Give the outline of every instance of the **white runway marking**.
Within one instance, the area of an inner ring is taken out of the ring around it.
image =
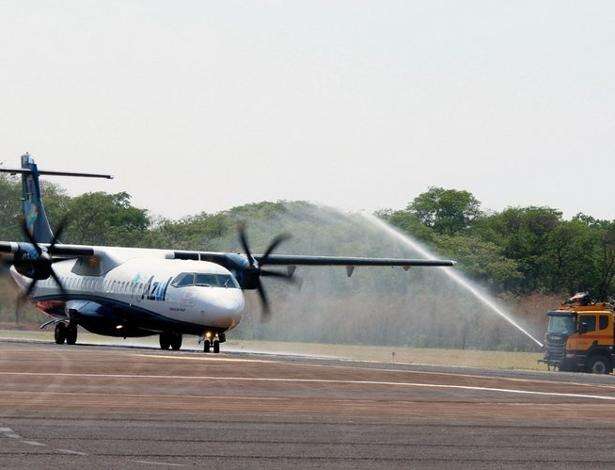
[[[0,434],[4,436],[5,437],[15,439],[21,439],[21,436],[14,432],[11,428],[5,427],[1,427],[0,430]]]
[[[54,449],[58,452],[65,454],[83,456],[87,456],[88,454],[84,452],[75,451],[68,449]]]
[[[261,377],[186,376],[170,375],[140,375],[118,374],[41,373],[27,372],[0,372],[0,375],[23,376],[65,377],[88,378],[117,379],[148,379],[200,381],[227,381],[250,382],[285,383],[320,384],[356,385],[391,386],[462,390],[538,396],[544,396],[564,398],[573,398],[615,401],[615,395],[600,395],[536,391],[501,388],[445,384],[433,384],[405,382],[359,380],[312,379]]]
[[[138,463],[148,465],[168,466],[175,467],[182,467],[186,466],[186,465],[174,463],[160,462],[145,460],[134,460],[135,463]]]
[[[184,360],[203,361],[212,362],[235,362],[258,363],[275,363],[280,361],[263,360],[253,359],[239,359],[219,357],[202,357],[197,357],[181,355],[173,356],[169,355],[149,354],[133,354],[131,355],[136,357],[153,358],[167,359]]]
[[[27,440],[26,440],[21,441],[25,444],[33,446],[46,447],[46,444],[35,441]]]
[[[20,440],[24,444],[33,446],[46,447],[46,444],[31,440],[26,440],[21,436],[8,427],[0,427],[0,435],[1,435],[7,438],[15,439]]]
[[[407,373],[423,375],[438,376],[457,377],[487,380],[499,380],[524,383],[553,384],[558,384],[574,386],[611,389],[615,389],[615,385],[586,383],[567,381],[549,380],[537,378],[528,378],[510,377],[498,375],[489,376],[485,375],[448,372],[426,371],[407,369],[395,369],[379,368],[361,367],[360,370],[371,371],[401,373]],[[327,368],[342,368],[349,369],[349,366],[328,365]],[[307,366],[316,366],[311,364],[303,364]],[[352,368],[355,370],[360,368]]]
[[[462,377],[467,378],[487,380],[493,380],[493,379],[524,383],[533,383],[548,384],[561,383],[566,385],[597,388],[611,389],[615,389],[615,385],[601,384],[596,384],[577,382],[562,382],[555,380],[548,380],[537,378],[526,378],[499,376],[488,376],[477,374],[414,370],[406,369],[368,367],[361,367],[345,365],[336,365],[328,364],[324,367],[331,368],[346,369],[396,373],[407,373],[436,376]],[[172,356],[168,355],[146,354],[133,354],[133,356],[139,357],[188,360],[207,361],[246,362],[284,364],[284,362],[279,360],[236,359],[229,358],[209,357],[195,357],[180,355]],[[302,367],[323,367],[322,364],[301,363]],[[422,365],[429,366],[429,364],[407,364],[410,366]],[[337,358],[322,358],[326,360]]]

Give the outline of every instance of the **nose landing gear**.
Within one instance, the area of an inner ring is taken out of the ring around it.
[[[212,352],[213,347],[213,353],[220,353],[220,344],[225,341],[224,333],[220,334],[213,335],[210,333],[206,333],[205,337],[203,340],[203,350],[206,354]]]

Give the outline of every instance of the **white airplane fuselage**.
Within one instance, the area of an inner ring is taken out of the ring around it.
[[[68,302],[57,302],[62,293],[52,278],[37,283],[31,297],[39,309],[55,317],[64,318],[78,316],[81,325],[96,332],[96,322],[106,322],[104,328],[107,333],[111,331],[117,336],[140,336],[164,331],[167,324],[176,330],[203,335],[208,331],[221,332],[234,328],[240,321],[245,308],[245,301],[243,293],[232,273],[218,264],[202,261],[167,259],[168,251],[154,250],[100,247],[96,250],[113,260],[116,266],[101,275],[92,276],[73,273],[77,260],[66,260],[53,265],[66,290]],[[209,278],[226,280],[226,285],[209,284],[177,285],[173,282],[182,274],[195,274],[199,280]],[[21,289],[26,290],[31,280],[11,268],[11,274]],[[140,324],[136,334],[130,334],[130,323]],[[103,316],[101,309],[106,309]]]

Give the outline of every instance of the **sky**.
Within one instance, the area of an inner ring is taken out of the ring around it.
[[[567,217],[582,211],[600,218],[615,218],[615,1],[598,1],[390,0],[222,1],[72,1],[0,0],[0,159],[6,167],[16,166],[22,153],[30,151],[42,169],[112,172],[114,181],[56,178],[72,194],[98,190],[130,192],[136,204],[164,217],[179,217],[264,200],[309,200],[348,210],[401,208],[431,185],[470,190],[488,209],[499,210],[508,206],[545,205],[562,209]]]

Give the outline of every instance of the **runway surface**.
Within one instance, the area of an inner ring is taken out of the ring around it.
[[[59,346],[47,344],[0,342],[0,468],[186,468],[192,466],[238,468],[580,468],[615,467],[615,377],[580,374],[531,373],[359,363],[307,358],[234,353],[211,355],[195,352],[177,352],[92,346]]]

